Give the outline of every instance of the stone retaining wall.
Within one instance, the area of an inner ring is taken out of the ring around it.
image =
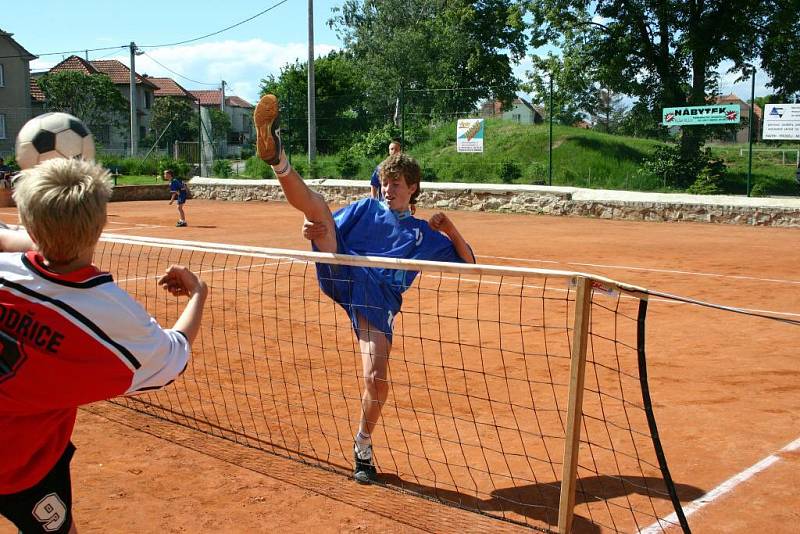
[[[119,201],[154,200],[169,200],[171,196],[168,184],[156,184],[152,185],[136,185],[114,186],[111,199],[112,202]]]
[[[498,184],[447,184],[423,183],[418,205],[425,208],[590,217],[642,221],[683,221],[793,227],[800,227],[800,199],[757,199],[742,197],[725,197],[596,191],[576,188],[529,186],[506,186]],[[204,178],[193,178],[189,184],[192,196],[198,198],[238,201],[256,201],[285,200],[277,180],[223,180]],[[369,191],[369,182],[337,180],[308,180],[308,185],[319,191],[332,203],[343,204],[365,197]],[[621,198],[605,198],[613,194]]]

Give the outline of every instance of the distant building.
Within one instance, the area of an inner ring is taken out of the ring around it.
[[[16,137],[20,129],[32,116],[30,85],[30,62],[38,57],[29,52],[12,38],[13,34],[0,30],[0,156],[6,156],[13,153]]]
[[[88,75],[102,74],[108,76],[126,100],[130,98],[130,68],[117,60],[99,60],[89,61],[74,55],[64,60],[49,70],[48,73],[71,71],[81,72]],[[157,86],[150,82],[146,76],[135,74],[136,87],[135,96],[135,102],[138,121],[138,134],[140,142],[146,135],[148,131],[151,111]],[[117,128],[109,124],[88,124],[97,141],[108,151],[124,152],[130,144],[130,127],[121,127]],[[36,78],[31,78],[31,98],[34,109],[40,113],[46,111],[46,104],[44,95],[36,83]],[[120,121],[123,125],[128,123],[125,117],[120,117]]]
[[[499,118],[521,124],[540,124],[544,122],[544,110],[533,105],[523,98],[515,98],[512,102],[511,109],[503,111],[501,102],[496,100],[485,102],[481,108],[481,116],[485,118]]]
[[[746,125],[750,117],[751,105],[732,93],[728,95],[719,96],[715,99],[715,103],[722,104],[739,104],[741,112],[740,114],[742,122],[741,128],[724,140],[733,143],[748,143],[749,139],[749,131]],[[760,140],[763,115],[762,109],[756,103],[753,108],[753,112],[754,118],[753,123],[753,138],[754,142]]]
[[[171,78],[153,77],[149,77],[145,75],[148,81],[157,86],[153,96],[157,99],[161,97],[173,97],[187,100],[195,105],[197,101],[196,97]]]
[[[190,92],[200,104],[200,106],[219,109],[223,109],[230,119],[231,123],[231,130],[227,140],[225,150],[229,155],[240,154],[243,146],[252,143],[254,138],[253,114],[254,106],[240,97],[231,95],[225,97],[225,105],[222,107],[222,90],[194,90]]]

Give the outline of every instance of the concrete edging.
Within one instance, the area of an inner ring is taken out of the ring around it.
[[[787,227],[800,227],[800,198],[752,198],[745,197],[631,192],[559,187],[493,184],[445,184],[423,182],[418,202],[421,207],[439,209],[588,217],[642,221],[676,222],[681,221]],[[195,177],[189,182],[191,197],[198,198],[237,201],[258,201],[285,200],[277,180],[222,179]],[[321,192],[332,203],[348,203],[366,196],[369,192],[369,181],[321,179],[307,181],[310,187]],[[168,184],[149,186],[124,186],[116,188],[112,200],[169,200]]]

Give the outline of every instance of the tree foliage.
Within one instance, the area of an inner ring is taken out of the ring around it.
[[[599,0],[595,2],[580,0],[539,0],[528,4],[533,17],[532,43],[535,47],[558,41],[565,50],[591,51],[590,77],[608,89],[635,97],[652,111],[671,106],[703,105],[718,92],[718,70],[724,62],[732,62],[732,70],[745,77],[750,75],[751,67],[765,41],[761,28],[770,15],[770,6],[783,0],[691,0],[684,2],[629,0]],[[710,135],[712,129],[695,127],[682,129],[681,152],[683,159],[697,157],[704,139]]]
[[[198,130],[198,115],[191,102],[183,98],[171,97],[163,97],[155,100],[151,113],[150,126],[154,131],[155,139],[163,133],[159,146],[168,148],[172,147],[175,141],[196,141]]]
[[[103,74],[94,74],[90,75],[74,71],[62,71],[46,74],[37,80],[39,86],[44,94],[47,111],[59,111],[69,113],[79,118],[92,129],[107,125],[118,127],[123,123],[125,114],[129,108],[128,102],[122,95],[108,76]]]
[[[800,93],[800,35],[800,6],[796,0],[772,0],[762,29],[763,39],[760,51],[761,55],[761,64],[771,78],[770,86],[774,89],[779,101],[786,102],[791,95]]]
[[[368,110],[377,120],[390,121],[397,115],[398,94],[402,87],[406,116],[412,117],[418,114],[440,117],[473,110],[477,101],[483,98],[498,98],[508,103],[515,95],[518,83],[512,72],[512,64],[524,55],[525,48],[523,3],[517,0],[346,0],[330,24],[335,28],[364,74]]]
[[[316,95],[315,106],[317,121],[317,147],[320,152],[333,152],[349,146],[360,132],[365,132],[368,128],[369,117],[364,105],[365,93],[364,76],[350,54],[335,51],[314,61]],[[282,109],[282,127],[283,141],[288,145],[290,150],[303,152],[307,150],[307,63],[296,62],[281,69],[278,78],[271,75],[261,81],[261,94],[271,93],[278,96]]]

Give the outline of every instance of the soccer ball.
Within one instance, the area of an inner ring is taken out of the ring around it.
[[[21,169],[31,168],[43,161],[54,158],[81,158],[87,160],[93,160],[95,155],[95,147],[91,133],[81,120],[69,114],[61,112],[51,112],[33,118],[27,122],[19,132],[16,142],[16,160]]]

